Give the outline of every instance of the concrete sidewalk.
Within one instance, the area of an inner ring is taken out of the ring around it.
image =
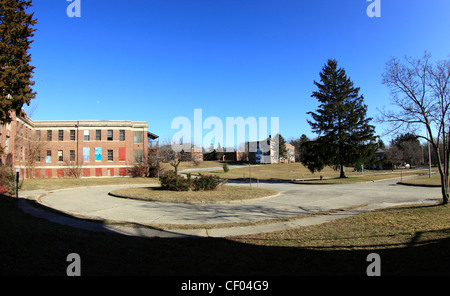
[[[284,183],[262,184],[260,186],[278,190],[281,194],[274,198],[257,201],[222,205],[210,204],[174,204],[131,200],[107,196],[110,190],[124,186],[130,187],[130,185],[112,186],[100,186],[49,191],[20,192],[21,197],[32,196],[44,207],[35,207],[23,198],[19,199],[18,205],[24,212],[60,224],[95,231],[103,231],[143,237],[169,237],[173,238],[190,237],[221,237],[269,232],[330,222],[334,220],[377,209],[406,204],[423,203],[438,203],[440,194],[439,188],[417,188],[395,185],[396,181],[384,181],[375,183],[341,185],[313,186]],[[156,225],[158,224],[184,225],[193,224],[198,227],[187,229],[161,230],[144,225]],[[205,224],[242,223],[252,226],[238,227],[227,227],[208,229],[200,227]],[[287,222],[280,222],[258,225],[252,223],[258,220],[297,217]],[[336,211],[330,214],[320,215],[320,212],[352,207],[353,210]],[[115,224],[104,223],[105,220],[119,222]],[[54,214],[57,210],[67,215]],[[55,211],[44,210],[45,206]],[[89,219],[80,219],[76,217],[86,217]]]
[[[33,216],[47,220],[54,223],[81,229],[92,231],[116,233],[133,236],[146,237],[172,238],[203,237],[222,237],[263,233],[285,230],[297,227],[315,225],[330,222],[335,220],[370,211],[376,209],[373,207],[362,207],[358,209],[350,210],[345,210],[323,215],[307,216],[286,222],[279,222],[257,225],[216,228],[209,229],[203,228],[164,230],[149,227],[139,226],[126,226],[110,224],[72,217],[66,215],[62,215],[34,206],[24,198],[19,198],[18,203],[19,208],[24,212]]]

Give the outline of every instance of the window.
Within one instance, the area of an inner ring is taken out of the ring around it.
[[[61,162],[63,161],[63,151],[62,150],[58,150],[58,161]]]
[[[112,141],[113,139],[113,130],[107,130],[107,139],[108,141]]]
[[[134,131],[134,143],[143,143],[143,131]]]
[[[136,163],[140,163],[144,160],[143,159],[144,154],[142,150],[134,150],[134,159]]]
[[[125,130],[119,130],[119,140],[121,141],[125,141]]]
[[[58,130],[58,141],[63,141],[64,139],[64,131],[62,130]]]
[[[51,161],[51,150],[47,150],[46,153],[46,163],[50,163]]]
[[[36,162],[40,162],[40,151],[36,151],[36,157],[35,158]]]
[[[75,150],[70,150],[70,161],[75,161]]]
[[[89,141],[90,140],[89,135],[89,130],[84,130],[84,141]]]
[[[107,150],[108,155],[108,159],[106,160],[110,161],[113,161],[113,150]]]
[[[102,161],[102,148],[100,147],[95,147],[94,152],[95,150],[95,161]]]
[[[75,141],[75,130],[70,130],[70,139],[71,141]]]
[[[51,130],[47,130],[47,141],[52,141],[52,131]]]
[[[42,131],[38,130],[36,132],[36,141],[40,141],[41,139],[41,132]]]
[[[97,141],[101,141],[101,130],[96,130],[96,139]]]
[[[83,150],[83,161],[89,161],[90,159],[90,148],[84,147]]]

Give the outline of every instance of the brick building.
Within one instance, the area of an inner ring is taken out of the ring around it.
[[[3,164],[11,165],[14,170],[18,169],[21,175],[26,178],[33,177],[60,177],[77,176],[84,177],[127,176],[127,169],[132,167],[146,156],[149,149],[158,149],[158,136],[148,131],[148,122],[83,120],[77,121],[33,121],[26,116],[20,117],[13,114],[11,123],[0,126],[0,145],[4,148],[0,159]]]

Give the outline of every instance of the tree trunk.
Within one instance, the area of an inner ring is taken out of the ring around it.
[[[340,178],[346,178],[345,173],[344,166],[342,163],[340,166]]]
[[[441,185],[442,199],[442,204],[446,204],[448,203],[449,195],[449,184],[448,175],[446,167],[449,164],[445,163],[444,164],[444,168],[441,163],[441,159],[439,153],[437,153],[438,159],[438,168],[440,176]]]
[[[448,203],[449,195],[449,185],[448,176],[440,170],[441,187],[442,197],[442,204],[446,204]]]

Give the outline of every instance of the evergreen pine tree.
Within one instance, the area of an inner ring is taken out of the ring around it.
[[[30,38],[34,36],[33,32],[37,29],[30,28],[37,22],[33,17],[33,13],[27,13],[26,10],[32,5],[32,1],[16,0],[0,0],[0,97],[0,123],[6,123],[11,121],[9,111],[15,111],[18,115],[22,113],[22,108],[23,104],[29,104],[36,94],[30,87],[35,83],[31,80],[34,67],[30,65],[31,60],[31,56],[28,51],[32,42]]]
[[[283,138],[281,134],[276,134],[274,138],[278,149],[277,159],[279,163],[282,158],[287,158],[288,156],[288,152],[286,146],[286,142],[284,138]]]
[[[310,150],[307,154],[310,158],[309,169],[314,172],[314,169],[320,171],[326,164],[340,169],[340,177],[345,178],[344,166],[348,164],[356,164],[363,161],[375,152],[375,127],[369,124],[371,118],[366,117],[367,106],[363,102],[363,96],[359,95],[360,88],[355,88],[352,81],[347,76],[344,69],[338,68],[336,60],[328,60],[328,62],[323,68],[320,74],[321,83],[314,81],[314,84],[319,88],[310,96],[317,99],[320,103],[316,112],[308,112],[312,117],[313,121],[307,120],[313,131],[319,135],[313,144],[305,145],[305,148]],[[308,164],[308,158],[304,162]]]

